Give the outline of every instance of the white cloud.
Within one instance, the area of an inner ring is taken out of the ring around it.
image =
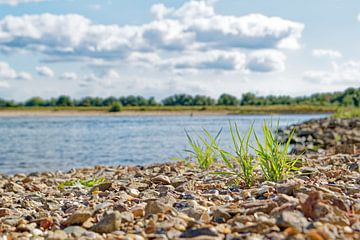
[[[304,75],[304,79],[310,82],[316,83],[329,84],[355,84],[360,85],[360,61],[349,61],[341,64],[333,63],[332,64],[331,70],[327,71],[307,71]]]
[[[203,69],[207,70],[211,69],[218,70],[240,70],[244,67],[246,56],[242,53],[238,51],[227,51],[211,50],[213,51],[199,52],[192,52],[179,57],[174,58],[164,62],[165,65],[170,64],[173,68],[178,69]]]
[[[0,81],[0,88],[9,88],[10,86],[8,82],[4,81]]]
[[[316,57],[328,57],[332,59],[341,58],[342,58],[342,56],[341,52],[335,50],[329,49],[315,49],[312,51],[312,55]]]
[[[283,71],[285,68],[285,63],[286,57],[282,52],[275,50],[259,50],[250,54],[249,59],[247,63],[246,68],[252,72],[264,72]]]
[[[52,69],[46,66],[39,66],[35,68],[37,69],[36,70],[39,75],[45,77],[50,77],[50,78],[54,76],[54,73]]]
[[[135,63],[138,56],[158,56],[162,62],[169,66],[179,66],[185,58],[189,58],[192,62],[193,67],[198,67],[204,69],[213,68],[234,69],[241,69],[240,64],[244,55],[238,53],[244,49],[251,51],[261,49],[295,49],[300,47],[300,40],[304,25],[300,23],[276,17],[269,17],[259,14],[251,14],[243,16],[232,16],[216,14],[212,1],[197,1],[193,0],[186,3],[176,9],[168,8],[162,4],[156,4],[150,10],[155,16],[155,20],[141,25],[131,25],[125,26],[96,24],[84,17],[76,14],[60,15],[48,14],[13,16],[7,16],[0,21],[0,50],[8,52],[25,51],[39,52],[55,59],[102,59],[114,61],[131,60],[127,63]],[[196,59],[192,56],[183,56],[190,52],[198,52],[201,59]]]
[[[360,21],[360,13],[357,18],[358,21]]]
[[[0,0],[0,5],[3,4],[15,6],[19,4],[26,3],[39,2],[46,1],[44,0]]]
[[[78,79],[78,77],[76,73],[72,72],[64,72],[60,77],[61,80],[69,80],[73,81]]]
[[[31,80],[32,78],[32,77],[29,73],[23,72],[18,72],[12,68],[10,66],[8,63],[0,61],[0,80],[14,80],[12,79],[19,80]]]
[[[82,78],[79,84],[81,87],[85,87],[88,86],[93,83],[101,85],[101,86],[110,87],[112,86],[114,82],[120,79],[120,75],[119,74],[116,70],[112,69],[108,69],[104,71],[95,72],[97,73],[92,73],[83,77]]]

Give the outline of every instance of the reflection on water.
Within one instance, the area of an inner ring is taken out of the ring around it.
[[[241,132],[245,132],[254,120],[254,130],[259,131],[263,120],[272,121],[280,121],[281,126],[316,118],[324,117],[326,115],[283,115],[279,116],[200,116],[193,117],[187,116],[160,116],[128,117],[60,117],[0,118],[0,173],[8,173],[59,170],[68,170],[75,167],[91,166],[99,164],[108,165],[130,164],[134,165],[168,161],[171,157],[184,156],[183,148],[186,148],[186,139],[184,129],[191,131],[200,131],[205,128],[214,134],[223,127],[221,141],[224,146],[230,144],[230,137],[228,129],[228,121],[236,122],[239,126]]]

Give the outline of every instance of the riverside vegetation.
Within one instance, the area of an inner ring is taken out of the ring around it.
[[[212,137],[209,132],[204,129],[205,137],[197,134],[198,140],[193,139],[186,131],[188,141],[193,150],[185,150],[192,154],[201,169],[207,169],[212,165],[216,163],[216,158],[219,156],[229,171],[222,172],[216,172],[216,174],[233,175],[243,180],[247,187],[251,187],[255,181],[254,170],[259,164],[264,180],[275,181],[283,180],[289,175],[290,171],[299,170],[296,165],[299,161],[300,157],[290,157],[288,154],[289,146],[295,132],[295,130],[291,131],[285,143],[279,140],[278,127],[275,130],[264,121],[262,129],[264,140],[262,144],[252,125],[245,136],[241,136],[237,124],[230,123],[230,131],[236,156],[221,148],[218,141],[221,131],[219,131],[216,137]],[[252,133],[256,141],[256,146],[250,144],[250,140]],[[255,151],[255,157],[251,156],[250,152],[250,148]]]

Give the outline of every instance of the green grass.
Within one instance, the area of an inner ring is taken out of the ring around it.
[[[196,160],[201,169],[208,169],[214,162],[216,158],[217,154],[214,150],[216,148],[218,139],[221,133],[221,129],[215,137],[212,137],[208,131],[204,129],[204,133],[202,137],[200,134],[196,134],[197,138],[197,139],[192,138],[188,132],[186,130],[186,134],[188,141],[188,142],[192,149],[190,150],[184,150],[187,152],[191,154]]]
[[[150,111],[179,112],[183,111],[198,112],[219,112],[229,114],[287,114],[292,113],[296,114],[307,113],[335,113],[339,107],[333,106],[322,106],[300,105],[284,105],[262,106],[220,106],[216,105],[214,106],[123,106],[121,110],[124,111],[134,111],[143,112]],[[72,106],[68,107],[12,107],[0,108],[0,111],[44,111],[48,112],[55,111],[78,111],[82,112],[91,111],[103,112],[105,113],[109,111],[109,106],[97,107],[77,107]]]
[[[359,107],[357,108],[342,108],[337,111],[332,117],[335,118],[347,118],[360,117],[360,109]]]
[[[103,178],[98,178],[100,179],[81,180],[70,180],[66,181],[63,183],[59,184],[58,188],[60,189],[64,189],[66,187],[72,187],[78,185],[84,187],[90,188],[99,184],[106,182],[107,181]]]
[[[288,154],[290,143],[294,135],[295,129],[286,138],[287,142],[279,141],[278,129],[279,122],[274,130],[270,124],[270,126],[264,121],[262,132],[265,140],[261,142],[257,134],[253,129],[253,124],[244,136],[241,135],[237,125],[229,123],[231,136],[233,144],[233,148],[235,155],[226,151],[220,147],[218,140],[221,131],[213,138],[208,131],[204,130],[204,136],[197,135],[198,140],[194,140],[186,131],[187,138],[192,150],[186,150],[192,154],[200,168],[205,170],[215,163],[218,157],[222,160],[226,169],[225,171],[217,171],[211,173],[230,176],[234,176],[238,179],[243,180],[247,187],[251,187],[256,179],[255,170],[259,165],[264,180],[277,182],[288,178],[291,171],[300,170],[295,166],[300,160],[300,156],[293,157]],[[250,141],[252,134],[255,139],[255,144],[251,145]],[[255,156],[251,155],[250,149],[255,150]]]
[[[264,137],[264,141],[265,142],[261,143],[256,133],[254,132],[255,139],[257,144],[254,148],[258,160],[264,177],[267,180],[274,181],[278,181],[282,180],[287,177],[291,170],[297,170],[295,164],[299,161],[299,157],[292,159],[288,154],[289,146],[296,130],[293,130],[287,138],[287,142],[279,142],[279,138],[278,133],[279,127],[277,126],[274,130],[271,125],[270,128],[265,120],[263,125],[262,130]]]
[[[230,127],[230,131],[233,143],[234,151],[236,155],[234,155],[224,150],[219,147],[217,149],[221,158],[228,170],[227,172],[215,172],[218,174],[233,175],[244,181],[247,187],[251,187],[254,182],[254,170],[256,166],[253,162],[253,158],[250,154],[249,149],[250,151],[250,140],[253,130],[253,126],[251,126],[247,133],[242,137],[240,133],[237,124],[233,124],[229,123]]]

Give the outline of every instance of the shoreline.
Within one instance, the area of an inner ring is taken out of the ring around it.
[[[177,110],[173,111],[167,110],[148,110],[144,111],[138,110],[126,110],[119,112],[113,113],[105,111],[93,110],[0,110],[0,117],[86,117],[107,116],[112,117],[116,116],[120,117],[125,116],[135,116],[133,117],[142,116],[223,116],[246,115],[304,115],[331,114],[334,112],[326,111],[290,111],[249,111],[239,112],[228,110]]]

